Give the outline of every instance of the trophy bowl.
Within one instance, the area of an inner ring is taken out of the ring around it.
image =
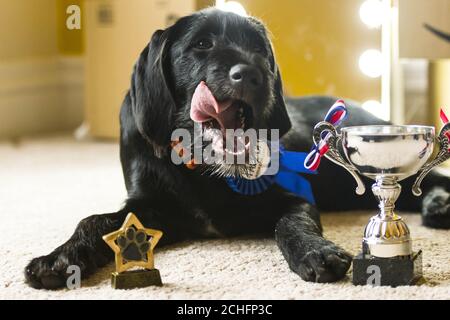
[[[379,203],[379,209],[378,214],[372,217],[364,230],[362,254],[354,259],[354,284],[362,284],[359,280],[355,281],[356,261],[361,265],[370,266],[375,259],[390,274],[388,284],[407,284],[412,283],[412,279],[421,267],[421,252],[414,254],[412,247],[412,242],[409,228],[402,218],[394,212],[395,204],[402,190],[399,182],[413,175],[418,174],[412,189],[413,194],[417,196],[421,195],[420,185],[424,177],[435,167],[441,164],[450,157],[448,138],[446,134],[450,129],[450,124],[445,125],[437,137],[434,127],[410,125],[405,126],[387,125],[344,127],[339,134],[336,129],[331,123],[324,121],[317,124],[314,130],[313,137],[316,145],[325,140],[328,146],[328,151],[324,154],[329,160],[346,169],[354,178],[357,184],[356,193],[360,195],[365,194],[365,187],[359,175],[367,177],[373,180],[372,191]],[[394,271],[397,266],[403,265],[410,260],[411,275],[400,281]],[[436,142],[439,144],[439,152],[434,159],[430,161]],[[359,270],[360,273],[366,272]]]
[[[342,146],[347,159],[361,174],[375,180],[381,177],[395,178],[398,182],[418,172],[423,165],[427,162],[433,151],[435,136],[435,131],[434,127],[421,126],[358,126],[356,127],[346,127],[341,130],[342,136]]]

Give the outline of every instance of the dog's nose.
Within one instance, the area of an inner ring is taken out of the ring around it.
[[[229,74],[231,82],[234,86],[244,86],[244,87],[248,86],[253,89],[257,88],[261,86],[263,81],[262,73],[255,67],[249,65],[243,64],[237,64],[231,68]]]

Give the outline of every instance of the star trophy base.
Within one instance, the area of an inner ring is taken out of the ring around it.
[[[368,255],[362,253],[355,257],[353,261],[353,285],[371,285],[390,286],[394,287],[398,286],[413,285],[418,283],[422,278],[422,250],[415,252],[410,256],[389,258],[380,258]]]
[[[129,271],[121,273],[113,272],[111,278],[111,286],[115,289],[125,289],[142,288],[150,286],[162,286],[162,282],[159,271],[158,269],[145,269],[143,270],[137,270]]]

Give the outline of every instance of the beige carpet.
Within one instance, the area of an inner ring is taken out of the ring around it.
[[[15,144],[6,143],[0,144],[0,292],[0,299],[187,299],[381,299],[450,299],[450,256],[449,249],[450,231],[438,231],[420,227],[419,215],[405,215],[411,227],[416,247],[424,249],[424,270],[427,283],[418,287],[385,288],[355,287],[350,282],[350,277],[336,284],[316,284],[304,282],[296,275],[290,271],[273,240],[235,239],[186,243],[159,251],[156,255],[156,265],[160,269],[165,286],[158,288],[150,288],[128,291],[112,290],[109,284],[109,275],[113,267],[109,265],[92,278],[82,283],[82,288],[75,290],[48,291],[31,289],[24,284],[22,271],[27,262],[33,257],[47,253],[67,239],[80,219],[94,213],[111,212],[119,208],[125,196],[119,161],[118,146],[113,143],[76,142],[68,137],[25,140]],[[351,252],[358,253],[363,226],[369,217],[369,213],[324,214],[323,222],[327,236]]]

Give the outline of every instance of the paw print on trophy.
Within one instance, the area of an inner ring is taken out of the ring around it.
[[[147,261],[147,253],[150,248],[150,243],[151,237],[147,236],[147,235],[143,229],[137,230],[133,225],[125,230],[125,233],[117,238],[117,245],[119,246],[123,259],[127,261]]]
[[[124,289],[139,288],[154,285],[162,285],[160,274],[158,270],[154,268],[154,263],[153,250],[159,240],[162,236],[162,232],[158,230],[150,229],[144,227],[133,213],[129,213],[120,229],[104,236],[103,237],[104,241],[111,247],[115,254],[116,271],[112,273],[111,282],[112,287],[116,289]],[[135,270],[128,270],[136,267],[140,268]]]

